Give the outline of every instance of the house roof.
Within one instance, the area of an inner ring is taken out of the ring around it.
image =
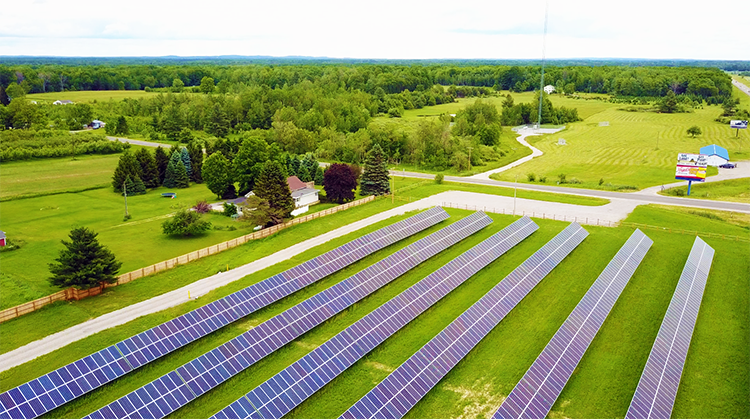
[[[317,195],[318,191],[317,189],[311,188],[302,188],[304,189],[299,189],[292,192],[292,197],[295,198],[301,197],[313,194]]]
[[[0,232],[0,239],[2,239],[6,238],[6,236],[5,232],[1,231]]]
[[[724,148],[714,144],[700,148],[700,154],[710,155],[717,155],[729,161],[728,151]]]
[[[306,187],[305,183],[301,181],[298,177],[294,176],[289,176],[286,180],[289,187],[290,191],[294,192],[295,191],[306,188]]]

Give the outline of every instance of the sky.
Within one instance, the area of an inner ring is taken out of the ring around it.
[[[510,1],[382,0],[378,2],[326,0],[231,1],[227,0],[196,1],[128,0],[13,0],[13,7],[3,7],[0,29],[0,55],[65,56],[194,56],[245,55],[393,59],[539,59],[544,53],[547,58],[617,58],[750,60],[750,43],[747,0],[688,1],[660,0],[526,0]],[[546,43],[543,38],[545,9],[549,12]]]

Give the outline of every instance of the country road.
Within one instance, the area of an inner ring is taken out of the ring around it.
[[[732,82],[732,84],[745,93],[750,96],[750,87],[733,79]]]
[[[750,204],[707,200],[701,200],[689,198],[683,198],[644,194],[616,192],[562,187],[549,185],[519,184],[488,179],[479,179],[451,176],[445,176],[443,181],[452,182],[478,184],[522,189],[574,195],[588,196],[601,198],[634,201],[639,205],[648,204],[655,204],[681,206],[717,210],[750,213]],[[434,179],[434,174],[429,174],[412,172],[390,171],[390,175],[426,179]],[[541,208],[545,203],[540,203]]]

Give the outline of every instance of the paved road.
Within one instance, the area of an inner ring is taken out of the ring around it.
[[[417,209],[424,208],[433,201],[423,200],[398,207],[336,229],[294,245],[280,251],[237,268],[202,279],[184,287],[103,315],[31,343],[12,351],[0,355],[0,371],[4,371],[29,361],[99,332],[128,322],[145,315],[161,311],[188,301],[188,291],[193,299],[204,295],[210,291],[228,284],[256,272],[298,255],[310,249],[333,239],[347,234],[388,218]]]
[[[119,141],[125,143],[129,143],[133,145],[136,145],[156,148],[160,146],[165,147],[170,147],[170,144],[159,143],[147,141],[131,139],[120,137],[107,136],[106,138],[111,141]]]
[[[749,87],[744,84],[737,81],[733,79],[732,82],[734,86],[735,86],[745,93],[750,96],[750,87]]]
[[[654,195],[604,191],[563,187],[537,184],[516,184],[512,182],[508,182],[485,179],[476,179],[452,176],[445,176],[444,181],[477,184],[523,189],[574,195],[595,197],[607,199],[628,200],[634,201],[640,204],[656,204],[680,206],[750,213],[750,204],[673,197]],[[411,172],[391,171],[392,175],[426,179],[434,179],[434,175],[430,174]],[[540,201],[538,206],[542,207],[548,203]]]

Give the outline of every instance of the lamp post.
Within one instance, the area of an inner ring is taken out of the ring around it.
[[[467,147],[468,151],[468,166],[470,172],[471,170],[471,152],[473,147]]]
[[[395,175],[393,175],[391,176],[392,188],[391,186],[392,204],[396,203],[395,202]],[[395,168],[394,168],[389,169],[395,171]]]

